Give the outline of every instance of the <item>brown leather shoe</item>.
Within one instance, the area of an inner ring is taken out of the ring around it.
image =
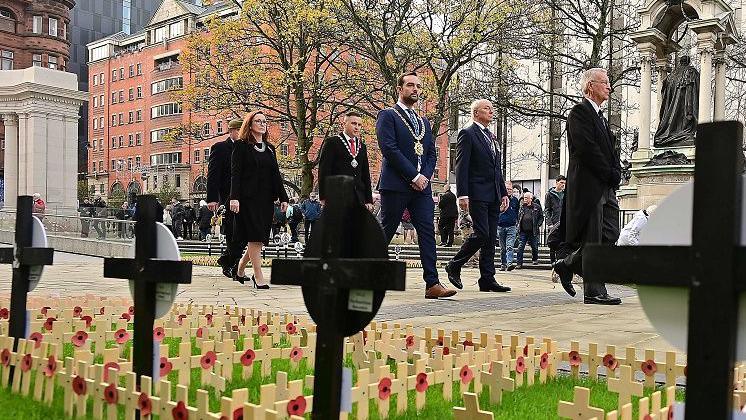
[[[426,289],[425,298],[428,299],[435,299],[449,297],[453,296],[458,292],[455,290],[450,290],[444,287],[442,284],[439,283]]]

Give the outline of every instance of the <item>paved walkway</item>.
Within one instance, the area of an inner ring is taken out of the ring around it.
[[[479,272],[474,269],[463,269],[465,289],[451,299],[443,301],[425,300],[421,269],[408,269],[407,274],[407,290],[403,292],[389,292],[376,319],[396,321],[421,327],[497,332],[508,335],[517,334],[556,339],[564,349],[572,339],[582,343],[595,342],[601,345],[631,346],[659,351],[676,350],[659,336],[645,316],[634,289],[612,285],[608,286],[611,294],[622,297],[624,303],[619,306],[584,305],[580,297],[570,298],[558,284],[552,284],[548,270],[518,270],[508,273],[498,272],[498,282],[513,288],[511,293],[480,293],[475,283]],[[218,268],[194,266],[193,284],[181,287],[177,301],[219,305],[230,304],[259,309],[302,314],[306,313],[300,288],[291,286],[274,286],[268,291],[258,291],[246,285],[242,286],[222,276]],[[110,296],[127,296],[129,292],[127,281],[103,278],[103,259],[58,253],[55,256],[55,265],[46,268],[39,286],[32,293],[37,296],[76,296],[88,293]],[[10,289],[11,269],[5,265],[0,268],[0,296],[6,297]],[[445,273],[441,273],[443,282],[447,283]],[[269,269],[265,269],[265,275],[269,276]]]

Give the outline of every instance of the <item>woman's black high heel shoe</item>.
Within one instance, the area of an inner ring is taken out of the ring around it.
[[[259,285],[257,283],[255,279],[255,276],[252,275],[251,279],[253,283],[255,288],[265,290],[270,288],[269,284]]]
[[[233,280],[238,282],[243,285],[245,282],[245,281],[249,280],[249,278],[245,276],[239,276],[236,269],[233,279]]]

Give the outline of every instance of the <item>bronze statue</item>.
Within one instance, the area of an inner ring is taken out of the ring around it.
[[[654,147],[687,146],[693,146],[696,132],[698,111],[699,73],[691,64],[689,56],[682,56],[679,60],[679,64],[663,82],[659,124],[654,137]]]

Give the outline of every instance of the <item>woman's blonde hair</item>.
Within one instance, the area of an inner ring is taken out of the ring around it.
[[[251,125],[257,115],[265,115],[261,110],[257,110],[249,113],[244,117],[243,122],[239,131],[238,135],[239,141],[244,141],[250,143],[256,143],[256,141],[251,133]],[[262,140],[266,142],[268,138],[268,129],[262,136]]]

